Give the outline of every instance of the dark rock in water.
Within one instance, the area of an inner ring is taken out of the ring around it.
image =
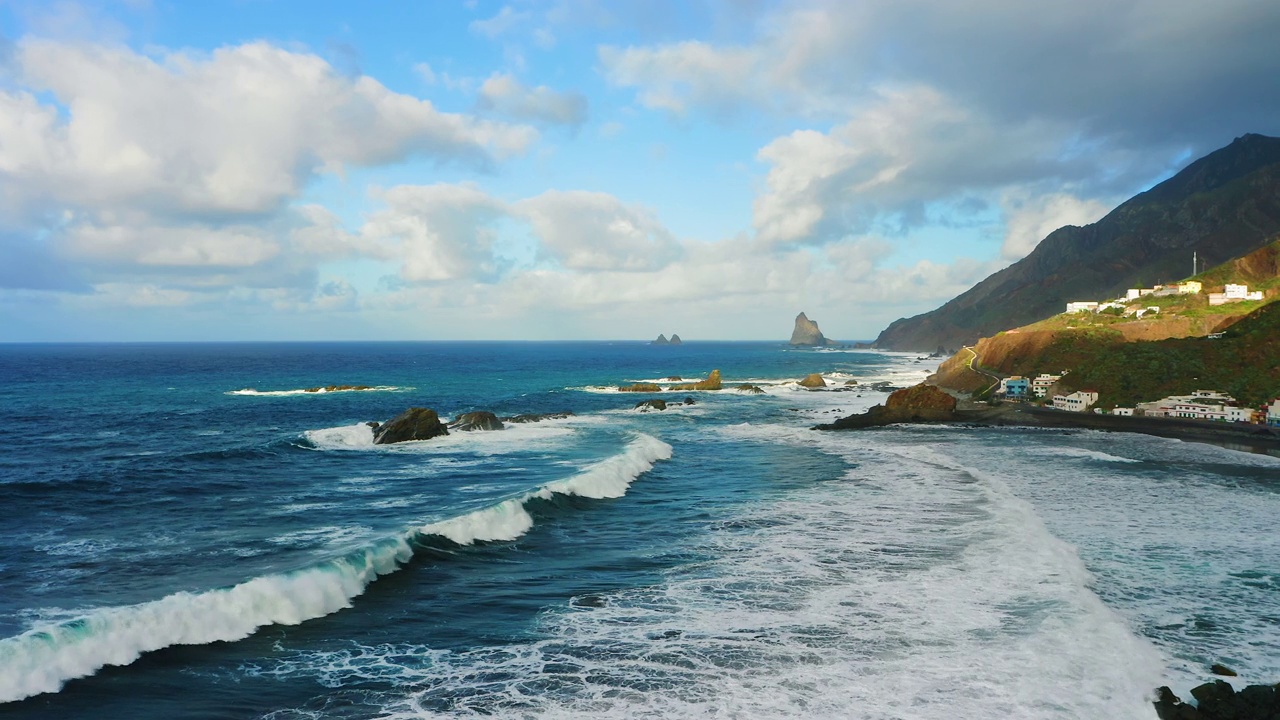
[[[380,427],[380,423],[371,421],[366,423],[366,425],[375,431]]]
[[[667,409],[667,404],[664,400],[658,399],[652,399],[648,400],[642,401],[635,405],[635,408],[646,412],[651,409],[655,409],[661,411]]]
[[[1224,665],[1214,663],[1210,668],[1210,672],[1216,675],[1228,677],[1236,677],[1237,673],[1230,668]]]
[[[383,424],[375,431],[374,444],[390,444],[414,440],[423,440],[448,434],[448,430],[440,421],[436,411],[426,408],[411,408]]]
[[[669,345],[670,341],[661,333],[655,340],[650,343],[653,345]]]
[[[665,378],[666,381],[679,382],[684,379],[680,376],[676,375],[672,375]]]
[[[303,391],[310,393],[346,391],[358,391],[371,390],[372,386],[362,385],[327,385],[329,386],[307,388]]]
[[[817,426],[821,429],[855,429],[880,426],[898,423],[921,422],[943,422],[955,419],[956,399],[935,386],[923,384],[895,391],[886,399],[885,404],[874,406],[864,414],[848,416],[837,420],[829,425]]]
[[[500,418],[501,422],[518,424],[525,423],[540,422],[545,420],[560,419],[574,416],[574,413],[569,411],[561,411],[563,412],[539,414],[524,414]]]
[[[1157,700],[1153,703],[1159,720],[1271,720],[1280,717],[1280,697],[1275,686],[1263,685],[1251,685],[1237,693],[1230,684],[1220,680],[1215,680],[1190,690],[1199,705],[1195,706],[1184,703],[1167,687],[1157,688]]]
[[[485,431],[500,430],[504,428],[502,421],[498,419],[494,413],[486,411],[479,411],[461,414],[448,425],[449,429],[464,431],[474,431],[481,430]]]
[[[696,404],[696,400],[692,397],[685,397],[683,400],[683,404],[687,406]]]
[[[629,386],[621,386],[617,389],[621,392],[661,392],[663,388],[653,383],[637,383]]]
[[[815,322],[808,319],[803,311],[796,318],[792,336],[790,340],[790,345],[797,346],[826,346],[830,343],[823,335]]]
[[[737,387],[737,391],[752,394],[764,394],[765,392],[763,389],[756,385],[750,384],[742,384]]]
[[[598,595],[584,595],[571,599],[571,605],[579,607],[586,607],[597,608],[606,606],[607,602],[604,598]]]
[[[673,334],[670,339],[669,344],[674,345],[678,345],[682,344],[682,341],[678,334]]]

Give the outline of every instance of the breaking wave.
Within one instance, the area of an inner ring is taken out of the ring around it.
[[[196,593],[179,592],[154,601],[128,606],[101,608],[74,619],[39,626],[20,635],[0,640],[0,702],[14,701],[42,693],[58,691],[67,680],[92,675],[106,665],[128,665],[145,653],[175,645],[195,645],[243,639],[265,625],[294,625],[344,609],[379,576],[394,572],[413,556],[412,542],[424,536],[440,536],[460,545],[517,539],[531,528],[534,522],[525,505],[531,500],[569,494],[593,499],[622,497],[635,479],[672,454],[671,446],[649,435],[639,434],[621,452],[564,479],[549,483],[531,492],[464,515],[410,529],[333,559],[292,572],[261,576],[233,586]]]
[[[301,389],[277,390],[268,390],[264,391],[251,388],[229,391],[225,394],[236,396],[251,396],[274,397],[327,395],[326,394],[354,392],[405,392],[414,390],[416,388],[405,386],[326,386]]]

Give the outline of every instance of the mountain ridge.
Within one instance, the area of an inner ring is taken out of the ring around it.
[[[1006,329],[1022,326],[1058,313],[1067,301],[1115,296],[1128,287],[1152,284],[1184,276],[1194,253],[1214,266],[1263,246],[1280,231],[1280,138],[1247,133],[1232,143],[1190,163],[1171,178],[1121,204],[1097,222],[1086,226],[1065,226],[1049,234],[1028,256],[988,277],[936,310],[891,322],[872,345],[879,349],[925,351],[941,346],[959,347]]]

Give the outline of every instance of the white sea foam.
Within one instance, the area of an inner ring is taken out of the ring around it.
[[[359,392],[408,392],[417,388],[406,386],[373,386],[364,388],[353,388],[329,391],[323,388],[307,389],[272,390],[262,391],[251,388],[229,391],[224,394],[237,396],[281,397],[296,396],[318,396],[338,393]]]
[[[198,593],[180,592],[155,601],[130,606],[95,609],[75,619],[44,625],[0,641],[0,703],[59,690],[67,680],[91,675],[104,666],[129,664],[146,652],[175,645],[190,645],[241,639],[270,624],[293,625],[344,609],[378,576],[393,572],[412,556],[411,539],[422,534],[439,535],[464,545],[479,541],[512,540],[527,532],[534,522],[523,505],[531,498],[567,494],[596,498],[619,497],[640,474],[652,468],[654,462],[671,457],[671,446],[649,435],[637,435],[620,454],[586,468],[570,478],[548,484],[535,491],[468,514],[415,528],[323,563],[294,572],[262,576],[231,587]],[[273,538],[274,542],[292,544],[338,538],[345,543],[366,532],[365,528],[325,528]]]
[[[397,719],[468,716],[515,718],[748,718],[844,717],[933,719],[1003,717],[1037,720],[1100,717],[1146,719],[1152,710],[1144,699],[1160,678],[1162,657],[1089,589],[1093,579],[1071,546],[1052,537],[1030,505],[1014,497],[1000,479],[972,471],[927,447],[906,446],[891,456],[859,437],[755,426],[744,430],[775,443],[797,443],[863,463],[843,478],[749,507],[695,542],[711,559],[672,569],[663,583],[610,594],[586,607],[569,606],[543,616],[539,639],[448,654],[414,646],[387,646],[302,655],[272,668],[271,674],[321,676],[334,687],[375,679],[403,687],[398,697],[388,694],[382,716]]]
[[[554,449],[575,434],[574,425],[582,424],[573,417],[534,423],[507,423],[503,430],[485,431],[456,431],[428,440],[403,442],[386,445],[375,445],[374,431],[365,423],[306,431],[302,434],[316,449],[328,451],[351,450],[407,453],[450,454],[464,451],[481,455],[493,455]]]
[[[1080,458],[1109,462],[1126,463],[1137,463],[1141,460],[1119,456],[1095,450],[1066,446],[1053,446],[1037,449],[1037,454],[1048,456]]]

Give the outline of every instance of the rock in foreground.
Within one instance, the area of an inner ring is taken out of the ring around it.
[[[876,405],[863,414],[840,418],[830,425],[822,426],[822,429],[854,429],[910,422],[948,422],[956,419],[956,399],[935,386],[922,384],[892,392],[883,405]]]
[[[1280,716],[1280,695],[1272,685],[1251,685],[1238,692],[1226,681],[1215,680],[1192,689],[1191,693],[1197,701],[1197,707],[1184,703],[1167,686],[1157,689],[1157,699],[1154,703],[1157,717],[1163,720],[1269,720]]]
[[[436,411],[426,408],[411,408],[378,427],[375,433],[374,444],[390,444],[415,440],[424,440],[448,434],[447,428],[441,423]]]

